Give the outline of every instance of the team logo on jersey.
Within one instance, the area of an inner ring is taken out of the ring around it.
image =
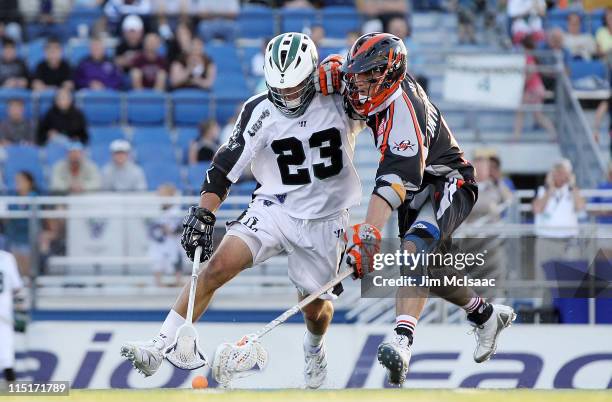
[[[270,111],[268,109],[264,109],[261,114],[257,120],[251,127],[248,131],[248,134],[252,137],[254,137],[256,133],[260,130],[263,124],[263,120],[270,115]]]
[[[284,203],[287,196],[287,194],[277,194],[275,195],[279,202],[282,204]]]
[[[408,151],[406,150],[414,151],[414,148],[415,144],[413,144],[408,140],[404,140],[399,143],[395,142],[392,148],[394,151],[403,152]]]
[[[239,120],[233,130],[232,134],[228,140],[227,147],[230,151],[232,151],[240,147],[241,144],[238,141],[238,137],[240,133],[241,129],[241,126]]]
[[[387,120],[386,118],[387,117],[383,118],[378,127],[377,132],[377,136],[381,136],[384,134],[386,126]]]

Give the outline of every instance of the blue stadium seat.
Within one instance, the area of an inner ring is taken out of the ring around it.
[[[233,185],[231,189],[233,194],[236,195],[253,195],[251,194],[255,191],[257,184],[257,182],[253,180],[248,180],[250,181],[246,181],[238,183]]]
[[[176,164],[176,154],[174,148],[165,144],[149,143],[141,143],[139,144],[134,144],[134,151],[136,155],[136,159],[140,164],[151,163],[157,163]]]
[[[162,126],[155,127],[133,127],[132,142],[135,146],[142,144],[156,144],[168,147],[172,146],[171,145],[171,135],[169,131],[166,127]]]
[[[197,137],[198,133],[198,129],[194,127],[184,127],[177,130],[177,135],[175,141],[176,146],[180,148],[183,152],[187,149],[193,140]]]
[[[202,20],[198,25],[198,35],[207,43],[213,40],[221,40],[229,42],[233,42],[236,38],[238,33],[238,24],[233,19],[217,18],[218,19],[206,20]]]
[[[253,5],[248,5],[246,4],[242,6],[238,19],[238,26],[240,37],[245,38],[271,38],[275,32],[275,14],[273,10],[265,6]]]
[[[251,94],[245,76],[241,73],[236,73],[220,71],[218,74],[213,87],[214,96],[222,96],[245,97],[245,101]]]
[[[187,190],[191,193],[196,194],[200,192],[200,189],[207,170],[211,164],[208,162],[201,162],[194,165],[189,165],[187,168]]]
[[[145,174],[149,190],[156,190],[160,185],[170,183],[174,185],[178,189],[182,191],[184,187],[179,166],[175,163],[166,163],[153,162],[149,163],[141,164]]]
[[[210,105],[211,97],[208,91],[186,89],[174,91],[172,95],[172,101],[173,121],[176,126],[195,126],[203,120],[210,118]]]
[[[166,116],[166,95],[160,92],[151,90],[135,90],[127,93],[126,99],[127,107],[127,119],[129,124],[136,125],[159,125],[164,124]]]
[[[335,38],[344,38],[348,32],[353,31],[360,32],[361,20],[360,16],[354,7],[331,6],[322,9],[322,22],[326,37]]]
[[[68,149],[66,145],[52,142],[47,144],[43,149],[45,157],[44,159],[47,166],[52,166],[59,161],[65,158],[66,154],[68,153]]]
[[[250,77],[252,74],[251,67],[251,63],[252,59],[260,50],[262,46],[250,46],[248,47],[244,47],[241,49],[242,53],[242,64],[244,69],[247,73]],[[263,64],[261,68],[263,69]]]
[[[7,189],[11,192],[15,191],[15,175],[21,171],[26,171],[32,174],[39,190],[45,191],[47,187],[44,178],[43,170],[40,161],[39,148],[28,145],[10,145],[5,147],[6,153],[6,158],[4,168],[4,176]]]
[[[309,27],[318,22],[317,16],[314,10],[309,9],[291,8],[281,10],[281,32],[302,32],[305,27]]]
[[[93,145],[103,145],[108,147],[111,142],[117,139],[125,139],[125,135],[123,129],[119,126],[103,126],[101,127],[89,127],[89,131],[90,143]]]
[[[25,109],[25,113],[26,117],[33,117],[32,108],[31,93],[29,90],[21,89],[12,89],[2,88],[0,91],[0,120],[6,118],[7,102],[12,99],[21,99],[24,103]]]
[[[33,94],[34,99],[36,99],[36,117],[42,118],[53,105],[56,91],[54,90],[43,90],[45,91],[38,92]]]
[[[607,75],[606,67],[604,63],[600,61],[571,60],[569,63],[570,75],[571,80],[574,81],[586,77],[590,76],[594,76],[598,77],[602,79],[606,79]]]
[[[205,52],[209,54],[217,66],[217,71],[242,73],[242,67],[236,47],[232,44],[212,44],[205,47]]]
[[[250,95],[244,94],[239,96],[227,95],[218,95],[215,99],[215,117],[218,122],[221,126],[225,125],[231,116],[233,116],[235,112],[237,107],[242,104],[247,100]]]
[[[92,161],[100,168],[101,168],[109,162],[111,158],[111,155],[108,144],[92,144],[89,148],[89,156]]]
[[[77,93],[77,100],[87,119],[88,124],[103,125],[111,125],[119,123],[121,119],[121,98],[119,92],[110,90],[82,90]]]
[[[83,25],[88,27],[88,31],[91,31],[95,23],[98,19],[102,17],[102,7],[81,7],[77,6],[72,9],[66,20],[68,33],[71,36],[79,36],[79,26]]]
[[[34,72],[37,66],[40,62],[44,60],[44,49],[46,42],[45,38],[41,38],[31,41],[26,45],[21,46],[20,53],[26,62],[30,71]]]
[[[78,42],[68,47],[67,56],[68,61],[71,66],[76,67],[80,62],[83,59],[89,55],[89,42]]]

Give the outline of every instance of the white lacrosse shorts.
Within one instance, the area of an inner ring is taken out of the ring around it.
[[[8,368],[14,368],[15,360],[14,337],[14,328],[12,324],[10,325],[0,320],[0,370]]]
[[[345,246],[343,238],[347,228],[349,216],[348,211],[341,211],[332,216],[318,219],[300,219],[289,216],[280,205],[267,200],[255,199],[237,220],[228,222],[226,235],[239,237],[248,245],[253,257],[253,265],[257,265],[274,256],[281,255],[288,255],[288,277],[303,296],[316,292],[337,275],[341,256]],[[319,298],[332,300],[338,297],[330,291]]]

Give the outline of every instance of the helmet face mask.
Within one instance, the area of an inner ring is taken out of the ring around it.
[[[347,98],[357,113],[366,116],[376,108],[385,102],[399,87],[405,77],[407,64],[407,54],[406,49],[401,39],[389,34],[377,33],[371,33],[362,36],[354,44],[349,52],[346,63],[341,66],[347,90]]]
[[[282,114],[291,118],[298,117],[304,113],[315,95],[315,77],[318,60],[318,56],[315,45],[308,36],[300,33],[291,32],[279,35],[271,40],[267,45],[264,60],[264,70],[269,99]]]

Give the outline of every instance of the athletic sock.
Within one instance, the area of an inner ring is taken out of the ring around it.
[[[396,325],[395,330],[396,334],[406,336],[410,339],[409,340],[410,344],[412,344],[413,340],[414,331],[417,324],[418,320],[417,318],[410,315],[400,315],[396,317]]]
[[[304,347],[312,353],[317,353],[320,348],[323,342],[324,335],[317,335],[312,333],[308,330],[307,329],[304,339]]]
[[[472,298],[469,303],[461,307],[466,311],[468,320],[472,322],[477,325],[481,325],[485,323],[490,317],[492,315],[493,309],[492,305],[480,297],[477,296]]]
[[[167,346],[173,342],[179,327],[185,323],[185,318],[179,315],[175,310],[171,309],[168,314],[161,328],[159,333],[159,337],[162,338],[165,343],[164,347]]]

